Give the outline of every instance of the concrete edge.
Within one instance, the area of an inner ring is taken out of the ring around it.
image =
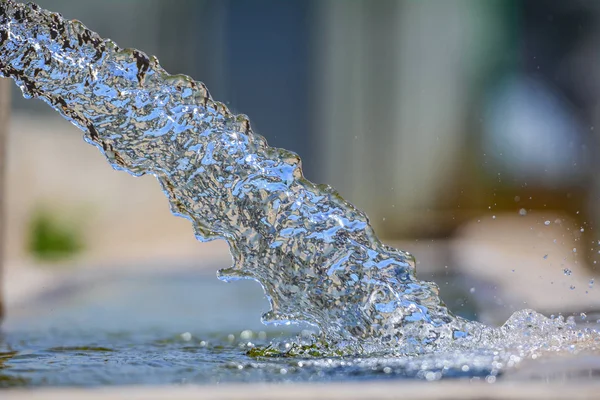
[[[292,400],[309,399],[351,400],[356,399],[463,399],[467,400],[482,399],[590,399],[600,397],[600,382],[577,382],[555,383],[531,382],[504,382],[488,383],[484,381],[471,382],[465,380],[432,382],[383,381],[338,383],[252,384],[227,384],[200,386],[133,386],[87,389],[79,388],[13,389],[2,392],[2,400],[59,400],[134,399],[145,400],[174,399],[184,400],[199,399],[210,400],[214,399],[273,400],[288,399]]]

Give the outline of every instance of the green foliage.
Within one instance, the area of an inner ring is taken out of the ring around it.
[[[83,245],[81,239],[80,231],[77,227],[58,218],[56,214],[45,209],[41,209],[34,213],[29,228],[28,251],[36,258],[43,261],[60,261],[74,256],[81,252]]]

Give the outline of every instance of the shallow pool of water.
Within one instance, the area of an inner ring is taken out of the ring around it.
[[[268,307],[259,285],[249,280],[226,284],[219,281],[213,275],[188,271],[181,272],[131,273],[111,273],[78,277],[26,304],[12,308],[0,334],[0,387],[39,386],[90,386],[140,384],[173,384],[239,382],[343,381],[354,380],[401,379],[437,380],[446,378],[479,379],[494,382],[523,361],[509,354],[485,349],[467,352],[439,353],[416,357],[381,357],[309,358],[291,357],[259,358],[246,355],[254,346],[268,346],[272,341],[283,342],[298,335],[301,331],[299,327],[267,328],[260,323],[259,317]],[[570,356],[570,372],[558,372],[558,376],[574,375],[597,380],[600,369],[600,357],[596,354],[565,354]],[[532,368],[538,374],[527,379],[538,379],[557,374],[556,367],[544,375],[542,363]]]

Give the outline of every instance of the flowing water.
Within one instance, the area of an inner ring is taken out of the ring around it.
[[[561,318],[547,318],[529,309],[514,314],[502,328],[492,328],[454,316],[441,301],[435,283],[417,280],[413,256],[380,243],[366,216],[327,185],[317,185],[303,178],[300,158],[290,151],[269,147],[264,138],[252,132],[247,116],[232,114],[225,105],[212,99],[205,85],[186,76],[167,74],[155,59],[139,51],[119,48],[114,42],[101,38],[76,21],[68,21],[35,5],[21,5],[8,0],[0,0],[0,75],[14,79],[26,97],[40,98],[82,130],[87,141],[100,149],[114,168],[136,175],[154,174],[169,200],[172,212],[191,221],[198,240],[225,239],[229,245],[234,262],[232,267],[218,271],[221,280],[250,279],[260,282],[272,309],[263,315],[264,324],[306,323],[318,328],[320,334],[251,349],[246,357],[307,358],[302,365],[333,372],[349,361],[345,358],[323,359],[329,356],[371,357],[353,365],[363,369],[379,368],[391,370],[437,372],[446,370],[468,372],[479,370],[491,375],[521,359],[546,352],[595,350],[599,345],[599,335],[591,329],[582,330]],[[260,363],[280,368],[282,360]]]

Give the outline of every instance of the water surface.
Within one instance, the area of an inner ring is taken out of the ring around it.
[[[216,283],[211,275],[189,271],[141,273],[134,270],[128,273],[109,273],[100,280],[97,274],[77,279],[78,284],[67,283],[35,300],[11,309],[0,336],[0,387],[45,386],[90,386],[148,384],[199,384],[233,382],[320,382],[389,379],[480,379],[493,382],[515,369],[523,360],[517,348],[500,350],[486,349],[441,352],[417,356],[387,356],[383,355],[334,357],[289,356],[283,357],[252,357],[247,352],[257,347],[282,346],[282,354],[286,351],[285,345],[295,341],[300,327],[266,328],[257,316],[269,306],[259,286],[249,281],[232,284]],[[600,353],[580,352],[575,349],[553,352],[554,356],[569,357],[571,371],[578,371],[578,378],[594,377],[600,370]],[[535,379],[546,378],[551,372],[556,380],[556,368],[546,372],[541,364],[536,370]],[[211,307],[216,301],[220,308]]]

